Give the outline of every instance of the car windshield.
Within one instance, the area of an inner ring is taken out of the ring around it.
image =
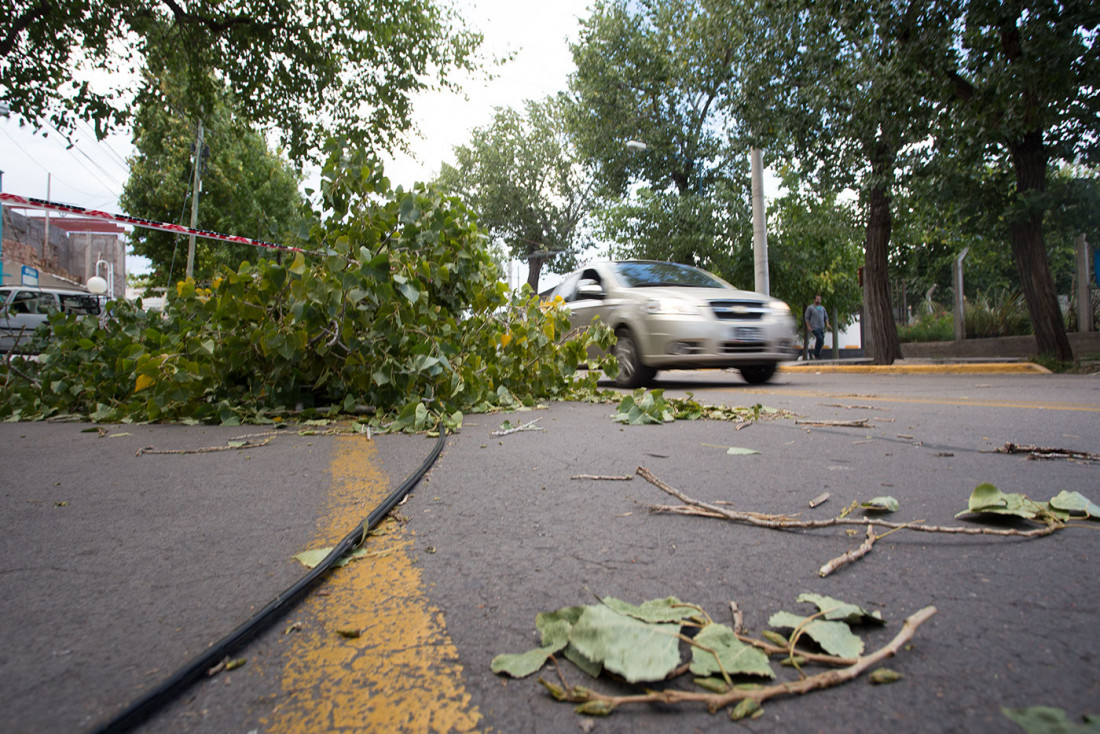
[[[87,294],[60,294],[61,307],[63,311],[74,314],[95,315],[100,313],[100,309],[98,300],[95,295]]]
[[[616,273],[627,287],[659,287],[663,286],[721,288],[727,287],[724,283],[704,271],[691,267],[675,263],[653,262],[622,262],[616,264]]]

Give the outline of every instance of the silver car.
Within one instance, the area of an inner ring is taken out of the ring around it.
[[[0,286],[0,356],[12,351],[25,352],[30,350],[33,333],[45,324],[51,314],[61,311],[74,314],[97,315],[102,311],[97,296],[84,291],[34,287],[36,286]]]
[[[615,331],[618,340],[614,349],[620,368],[617,385],[634,388],[651,382],[659,369],[737,368],[748,383],[764,383],[773,376],[779,363],[796,357],[796,324],[786,303],[758,293],[741,290],[704,270],[675,263],[648,261],[618,261],[592,264],[570,274],[549,295],[562,297],[570,309],[572,326],[588,325],[596,316]]]

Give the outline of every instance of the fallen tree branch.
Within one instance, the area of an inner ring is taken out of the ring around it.
[[[540,418],[538,418],[521,425],[514,427],[491,432],[490,436],[497,437],[504,436],[519,432],[528,431],[540,431],[545,430],[543,427],[536,425]]]
[[[237,445],[202,447],[195,449],[157,449],[154,447],[144,447],[137,450],[136,455],[141,456],[145,454],[171,454],[178,455],[210,453],[224,451],[243,450],[265,446],[274,440],[274,436],[270,436],[259,442],[245,441]]]
[[[798,419],[794,420],[796,425],[806,425],[814,427],[867,427],[870,419],[865,418],[856,420],[828,420]]]
[[[819,569],[819,573],[822,578],[826,577],[839,568],[852,563],[866,555],[871,551],[873,545],[878,538],[875,534],[873,526],[868,525],[866,531],[866,539],[858,548],[846,552],[840,556],[828,562]]]
[[[1019,445],[1007,441],[1003,446],[996,449],[992,452],[1009,454],[1026,453],[1030,458],[1039,459],[1054,459],[1058,458],[1075,459],[1090,461],[1100,461],[1100,455],[1082,451],[1058,448],[1043,447],[1032,445]]]
[[[580,474],[569,477],[572,480],[587,480],[610,481],[632,481],[634,475],[600,475]]]
[[[759,703],[778,696],[801,695],[817,690],[837,686],[855,679],[868,669],[894,655],[910,642],[918,628],[936,613],[935,607],[929,606],[918,611],[905,620],[901,630],[888,644],[871,654],[857,657],[851,665],[841,669],[828,671],[796,681],[782,683],[755,689],[734,688],[723,693],[708,693],[679,690],[649,691],[643,694],[623,696],[608,696],[586,688],[567,686],[563,679],[563,689],[555,692],[555,696],[574,703],[597,704],[587,709],[589,713],[610,713],[616,708],[629,704],[646,704],[659,703],[672,704],[692,702],[705,704],[712,714],[725,707],[745,699],[751,699]],[[544,686],[551,687],[540,679]]]
[[[940,526],[920,524],[891,522],[876,518],[839,517],[823,520],[799,520],[786,515],[772,515],[759,513],[729,510],[716,505],[695,500],[660,480],[644,467],[639,467],[636,473],[655,486],[685,503],[689,508],[673,506],[648,506],[649,511],[658,514],[688,514],[712,517],[750,524],[760,527],[784,530],[825,528],[844,525],[869,526],[891,529],[909,529],[914,531],[970,535],[988,535],[1027,538],[1041,537],[1052,533],[1062,526],[1052,523],[1030,530],[1004,529],[980,527]]]

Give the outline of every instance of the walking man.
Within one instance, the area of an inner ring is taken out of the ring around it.
[[[825,329],[830,328],[827,311],[821,303],[822,299],[820,294],[816,294],[813,303],[806,308],[804,318],[807,330],[813,333],[815,340],[813,351],[813,358],[819,361],[823,345]]]

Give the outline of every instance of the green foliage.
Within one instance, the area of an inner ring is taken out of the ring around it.
[[[862,292],[858,280],[858,268],[863,265],[863,232],[857,207],[852,203],[839,202],[836,194],[815,192],[800,170],[786,166],[781,172],[785,195],[772,201],[769,207],[769,277],[772,295],[788,303],[802,328],[801,316],[817,294],[821,294],[823,303],[840,328],[850,323],[862,307]]]
[[[193,94],[191,110],[209,109],[226,83],[254,123],[277,128],[291,156],[299,161],[318,149],[327,133],[337,132],[357,144],[392,150],[412,124],[411,101],[416,94],[435,85],[450,86],[449,71],[475,68],[480,36],[465,29],[452,9],[429,0],[388,0],[367,4],[353,0],[293,0],[289,2],[184,3],[131,0],[43,3],[36,0],[10,0],[0,16],[0,75],[3,79],[4,97],[16,117],[38,128],[51,122],[63,131],[71,131],[79,118],[93,123],[100,138],[129,119],[130,80],[137,79],[149,60],[153,68],[167,68],[186,75]],[[88,83],[89,71],[102,71],[96,84]]]
[[[1024,300],[1019,292],[1000,290],[992,293],[980,293],[966,302],[964,311],[966,324],[965,331],[967,338],[986,338],[1027,335],[1032,333],[1030,318]],[[953,314],[941,305],[926,302],[920,310],[921,314],[914,323],[898,327],[901,342],[921,342],[950,341],[955,338]]]
[[[934,313],[926,315],[911,324],[899,326],[898,330],[900,342],[919,342],[950,341],[954,339],[954,319],[951,313],[939,309]]]
[[[225,269],[205,288],[190,280],[180,282],[161,317],[116,302],[102,327],[93,320],[56,315],[51,322],[55,335],[38,362],[7,369],[1,394],[3,414],[11,418],[44,418],[71,412],[97,421],[170,420],[215,422],[270,421],[296,413],[329,415],[374,413],[372,424],[395,430],[424,430],[441,420],[457,426],[463,413],[562,398],[595,388],[596,370],[577,379],[577,366],[586,362],[590,343],[606,351],[614,336],[604,327],[572,333],[561,303],[543,304],[527,290],[509,299],[483,244],[483,235],[464,205],[429,188],[392,191],[371,158],[334,149],[321,179],[327,209],[310,236],[320,254],[283,264],[263,260]]]
[[[577,71],[569,83],[576,100],[569,123],[583,157],[592,163],[599,191],[605,200],[600,217],[601,236],[614,244],[615,255],[681,262],[709,269],[734,282],[752,282],[751,227],[748,211],[747,151],[727,127],[734,122],[721,110],[734,84],[733,52],[740,37],[739,26],[729,9],[706,8],[693,0],[664,0],[642,4],[613,0],[597,3],[582,25],[580,40],[572,48]],[[645,150],[631,150],[625,146],[630,139],[646,143]]]
[[[973,299],[967,301],[964,311],[966,325],[965,329],[967,338],[977,338],[1024,335],[1032,333],[1030,318],[1024,298],[1019,291],[1007,291],[1003,290],[992,293],[980,293]]]
[[[892,496],[879,496],[860,503],[860,507],[871,512],[897,512],[899,508],[899,503],[897,499]]]
[[[571,662],[577,654],[588,663],[579,667],[595,679],[606,670],[632,683],[651,683],[665,680],[682,665],[681,645],[690,646],[690,660],[687,669],[701,688],[721,696],[739,681],[777,678],[764,643],[743,636],[727,626],[713,621],[700,607],[669,596],[635,605],[610,597],[590,606],[573,606],[538,615],[536,625],[542,634],[542,646],[519,654],[496,655],[491,664],[492,672],[522,678],[537,672],[557,652],[563,650]],[[822,612],[811,619],[784,612],[773,614],[769,625],[796,630],[836,658],[851,659],[861,654],[865,643],[853,632],[850,626],[868,622],[874,625],[884,624],[881,614],[868,612],[859,606],[816,594],[802,594],[797,601],[816,604]],[[608,715],[631,697],[617,698],[594,694],[582,685],[566,689],[540,680],[555,699],[578,703],[577,713],[588,715]],[[799,652],[788,639],[772,631],[768,639],[777,638],[783,655]],[[817,619],[824,614],[828,620]]]
[[[298,191],[299,176],[288,163],[269,150],[263,137],[248,126],[232,98],[224,90],[202,116],[206,154],[201,157],[202,185],[198,215],[198,228],[279,243],[295,243],[305,203]],[[195,136],[193,122],[179,116],[178,110],[186,108],[188,93],[178,76],[167,69],[147,75],[147,87],[139,97],[133,128],[136,155],[130,159],[130,174],[119,202],[129,215],[154,221],[187,224],[189,220]],[[154,268],[154,281],[162,285],[184,271],[187,237],[162,231],[137,227],[130,237],[135,253],[149,258]],[[242,261],[256,259],[257,249],[253,246],[197,239],[193,274],[200,280],[208,280],[223,266],[235,270]]]
[[[1063,491],[1045,503],[1037,502],[1020,493],[1005,493],[990,483],[983,483],[974,489],[968,501],[968,509],[957,513],[956,517],[968,514],[984,514],[1010,516],[1047,523],[1061,523],[1075,516],[1100,520],[1100,507],[1079,493]]]
[[[663,389],[653,389],[639,388],[622,398],[613,417],[615,422],[631,425],[659,424],[680,420],[693,420],[706,419],[732,421],[756,421],[764,414],[779,415],[779,411],[756,404],[750,407],[705,406],[694,400],[690,392],[686,398],[665,398]]]
[[[567,272],[575,267],[576,253],[583,245],[581,225],[592,206],[591,188],[565,125],[568,101],[562,94],[539,102],[527,102],[524,113],[511,109],[498,109],[491,125],[473,130],[469,144],[455,148],[456,166],[443,165],[439,179],[441,187],[460,196],[478,214],[481,225],[488,229],[490,237],[506,244],[511,257],[529,262],[528,284],[537,292],[540,268],[547,263],[554,272]]]
[[[844,658],[856,658],[863,652],[864,646],[863,641],[853,633],[847,623],[810,618],[783,611],[771,615],[768,623],[771,627],[782,629],[786,628],[799,631],[799,633],[810,638],[829,654]]]

